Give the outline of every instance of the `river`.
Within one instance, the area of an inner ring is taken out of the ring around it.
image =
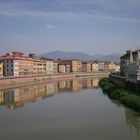
[[[140,114],[130,109],[126,108],[118,102],[114,100],[110,100],[107,96],[103,94],[102,90],[98,86],[99,78],[74,78],[76,79],[65,81],[54,82],[50,82],[39,84],[35,83],[35,84],[29,86],[21,87],[14,89],[7,89],[0,92],[0,140],[65,140],[126,140],[140,140]]]

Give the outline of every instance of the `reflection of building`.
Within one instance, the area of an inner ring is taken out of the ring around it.
[[[47,86],[47,95],[51,95],[54,94],[54,83],[49,83],[45,86]]]
[[[140,117],[138,113],[134,112],[134,111],[127,108],[126,107],[125,112],[126,122],[130,127],[132,130],[136,130],[138,136],[140,136]]]
[[[55,82],[54,85],[54,93],[58,93],[59,89],[58,88],[58,82]]]
[[[72,81],[72,91],[75,92],[80,91],[82,88],[82,81],[80,80],[75,80],[77,79],[73,80]]]
[[[3,91],[0,91],[0,104],[3,104],[4,102],[4,95]]]
[[[87,88],[96,87],[98,82],[98,79],[94,79],[93,82],[92,79],[90,78],[88,79],[78,79],[63,81],[53,82],[41,84],[36,84],[29,86],[22,87],[8,90],[0,91],[0,104],[6,104],[7,107],[12,109],[13,108],[23,107],[26,103],[36,101],[37,97],[47,98],[48,97],[52,96],[56,93],[64,91],[71,93],[72,91],[75,92],[82,90],[82,88]],[[92,82],[91,84],[91,80]]]
[[[65,90],[66,88],[66,81],[61,81],[58,83],[59,89],[59,91]]]
[[[94,78],[93,80],[92,78],[92,86],[93,88],[97,88],[99,85],[99,79],[98,78]]]
[[[91,88],[92,87],[91,84],[91,79],[87,79],[87,88]]]

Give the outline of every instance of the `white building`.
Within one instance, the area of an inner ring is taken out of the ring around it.
[[[54,63],[53,60],[51,60],[47,59],[46,62],[46,74],[53,74],[54,67]]]
[[[136,61],[134,61],[132,53],[132,50],[130,53],[130,62],[128,65],[127,63],[125,75],[126,79],[126,81],[131,81],[129,82],[137,83],[137,81],[140,81],[140,53],[138,49],[137,52],[137,57]]]

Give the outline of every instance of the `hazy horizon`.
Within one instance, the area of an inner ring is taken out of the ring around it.
[[[131,49],[135,50],[140,43],[139,39],[140,35],[140,15],[139,17],[140,9],[140,1],[136,0],[79,0],[38,0],[5,0],[0,2],[0,55],[4,54],[10,51],[19,51],[23,52],[27,54],[32,52],[37,54],[37,55],[57,50],[68,52],[83,52],[91,55],[96,54],[101,54],[105,55],[110,54],[124,54],[126,50]]]

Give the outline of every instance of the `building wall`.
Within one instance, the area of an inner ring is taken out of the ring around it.
[[[103,62],[99,62],[98,64],[99,68],[98,66],[99,71],[105,71],[105,63]]]
[[[82,65],[82,72],[90,72],[91,70],[91,63],[85,62],[83,62]]]
[[[0,104],[3,104],[4,102],[4,95],[3,91],[0,91]]]
[[[66,64],[65,68],[66,66],[66,72],[67,74],[71,72],[71,66],[67,64]]]
[[[82,61],[78,60],[72,60],[72,72],[81,72],[82,70]]]
[[[46,74],[46,61],[44,60],[34,60],[34,73],[35,75],[42,74]]]
[[[14,59],[14,67],[15,65],[14,69],[16,73],[16,68],[18,70],[19,68],[19,73],[20,77],[22,75],[33,75],[34,73],[34,65],[33,61],[23,60],[17,60],[17,65],[16,62]]]
[[[10,59],[9,60],[5,60],[3,61],[4,63],[4,76],[14,76],[14,60]]]
[[[54,65],[53,61],[51,61],[47,60],[46,63],[46,74],[53,74],[54,72],[53,73],[54,69]]]
[[[126,77],[126,81],[132,82],[136,83],[138,79],[140,80],[138,76],[137,78],[138,75],[137,74],[138,70],[139,72],[140,70],[136,63],[131,63],[133,64],[129,64],[126,68],[125,77]]]
[[[65,65],[58,65],[58,72],[61,73],[66,73],[66,69]]]
[[[3,62],[0,62],[0,77],[3,77]]]
[[[57,62],[53,62],[53,72],[54,74],[58,74],[58,63]]]
[[[97,72],[99,69],[98,63],[92,63],[91,66],[91,70]]]

